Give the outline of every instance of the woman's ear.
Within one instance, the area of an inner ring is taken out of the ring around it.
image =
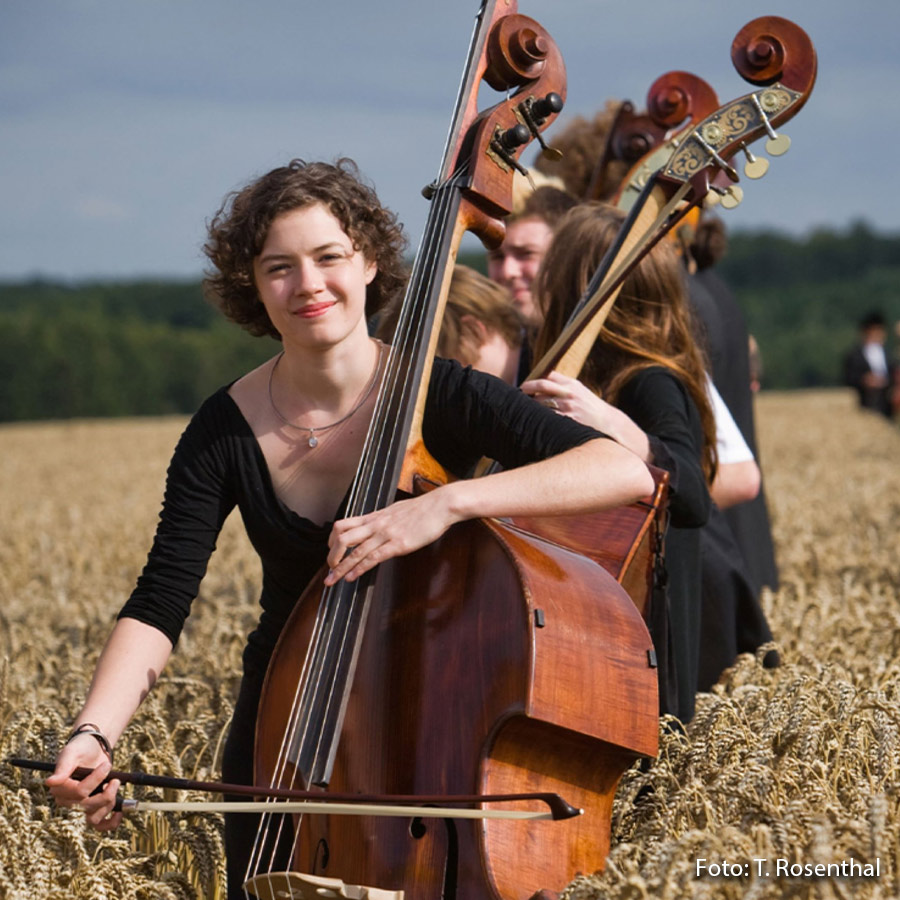
[[[488,328],[482,320],[471,314],[465,314],[460,316],[461,334],[471,335],[475,343],[475,347],[481,347],[488,340],[489,334]]]
[[[377,263],[373,261],[366,260],[365,277],[365,284],[368,285],[372,283],[377,274],[378,270]]]

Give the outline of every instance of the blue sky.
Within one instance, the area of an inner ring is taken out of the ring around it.
[[[9,0],[4,6],[0,36],[0,279],[199,275],[205,223],[229,190],[294,156],[312,159],[351,155],[406,225],[415,247],[428,210],[419,190],[436,175],[478,0],[315,3],[299,0]],[[519,11],[538,19],[558,41],[568,68],[569,98],[560,125],[574,113],[589,116],[609,98],[627,98],[642,106],[649,85],[666,70],[687,69],[709,81],[723,102],[749,90],[730,65],[730,42],[743,23],[759,14],[779,14],[808,30],[819,52],[819,79],[809,103],[785,129],[794,145],[761,182],[745,183],[745,202],[726,219],[733,228],[776,227],[799,235],[819,225],[841,226],[862,217],[882,231],[898,232],[897,181],[892,162],[900,135],[900,56],[892,45],[900,29],[900,4],[892,0],[784,0],[767,4],[714,0],[519,0]]]

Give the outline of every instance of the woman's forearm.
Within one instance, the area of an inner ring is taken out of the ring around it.
[[[158,629],[134,619],[122,618],[116,623],[99,658],[85,704],[73,723],[76,726],[86,722],[92,723],[114,744],[157,679],[171,652],[172,646],[168,638]]]
[[[453,482],[416,497],[399,501],[372,513],[336,522],[330,536],[328,562],[331,569],[325,581],[327,586],[343,578],[353,580],[377,564],[394,557],[412,552],[436,540],[453,524],[468,519],[483,517],[580,514],[627,504],[653,492],[653,480],[645,464],[633,453],[612,440],[598,438],[556,456],[528,465],[483,477]]]
[[[113,761],[107,754],[107,745],[94,732],[99,732],[112,746],[116,743],[139,705],[155,682],[171,651],[171,643],[161,631],[134,619],[124,618],[117,622],[99,658],[85,704],[73,723],[77,727],[84,724],[87,728],[65,744],[57,759],[55,771],[45,782],[59,806],[80,806],[84,809],[88,823],[102,831],[114,829],[121,821],[121,813],[113,813],[119,781],[107,778]],[[78,767],[94,770],[84,778],[72,778]]]
[[[610,413],[605,422],[605,432],[612,438],[635,454],[646,463],[652,463],[652,451],[647,433],[625,413],[614,408],[610,408]]]
[[[440,489],[449,492],[448,498],[454,517],[460,520],[478,517],[579,514],[628,504],[651,493],[653,489],[653,480],[646,465],[635,453],[613,440],[596,439],[558,455],[533,464],[472,480],[454,482]]]
[[[720,464],[710,490],[711,497],[720,509],[725,509],[740,503],[752,500],[758,495],[761,485],[761,474],[755,460],[751,459],[740,462]]]

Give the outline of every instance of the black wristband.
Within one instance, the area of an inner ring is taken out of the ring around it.
[[[92,723],[82,723],[73,730],[69,735],[65,744],[67,744],[80,735],[86,734],[95,738],[112,763],[113,755],[113,751],[112,746],[106,736],[101,732],[97,726]]]

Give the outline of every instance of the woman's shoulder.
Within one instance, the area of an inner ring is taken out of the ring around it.
[[[197,409],[193,416],[191,421],[202,420],[228,419],[232,417],[238,409],[230,393],[233,382],[221,386],[206,398]]]
[[[648,417],[655,422],[661,417],[675,416],[693,421],[699,414],[688,388],[679,376],[670,369],[663,366],[654,365],[638,370],[620,389],[616,405],[633,417],[644,420]]]
[[[487,415],[491,419],[498,415],[504,420],[524,402],[530,406],[531,402],[522,392],[497,377],[451,359],[434,357],[428,391],[428,403],[442,409],[456,408],[469,414]]]
[[[179,450],[196,449],[222,444],[220,442],[243,437],[249,430],[246,420],[230,393],[231,383],[220,387],[203,401],[191,418],[183,433],[179,442]]]
[[[653,365],[638,370],[625,382],[621,390],[622,395],[639,395],[647,393],[661,392],[665,395],[671,395],[690,396],[687,388],[681,378],[673,371],[665,366]]]
[[[466,392],[489,398],[506,398],[521,395],[520,391],[497,377],[474,368],[470,365],[465,366],[456,360],[434,356],[430,384],[431,390],[445,393]]]
[[[256,413],[263,408],[268,392],[269,379],[272,369],[272,362],[270,358],[259,366],[219,390],[226,395],[226,399],[238,410],[246,421],[252,425]]]

